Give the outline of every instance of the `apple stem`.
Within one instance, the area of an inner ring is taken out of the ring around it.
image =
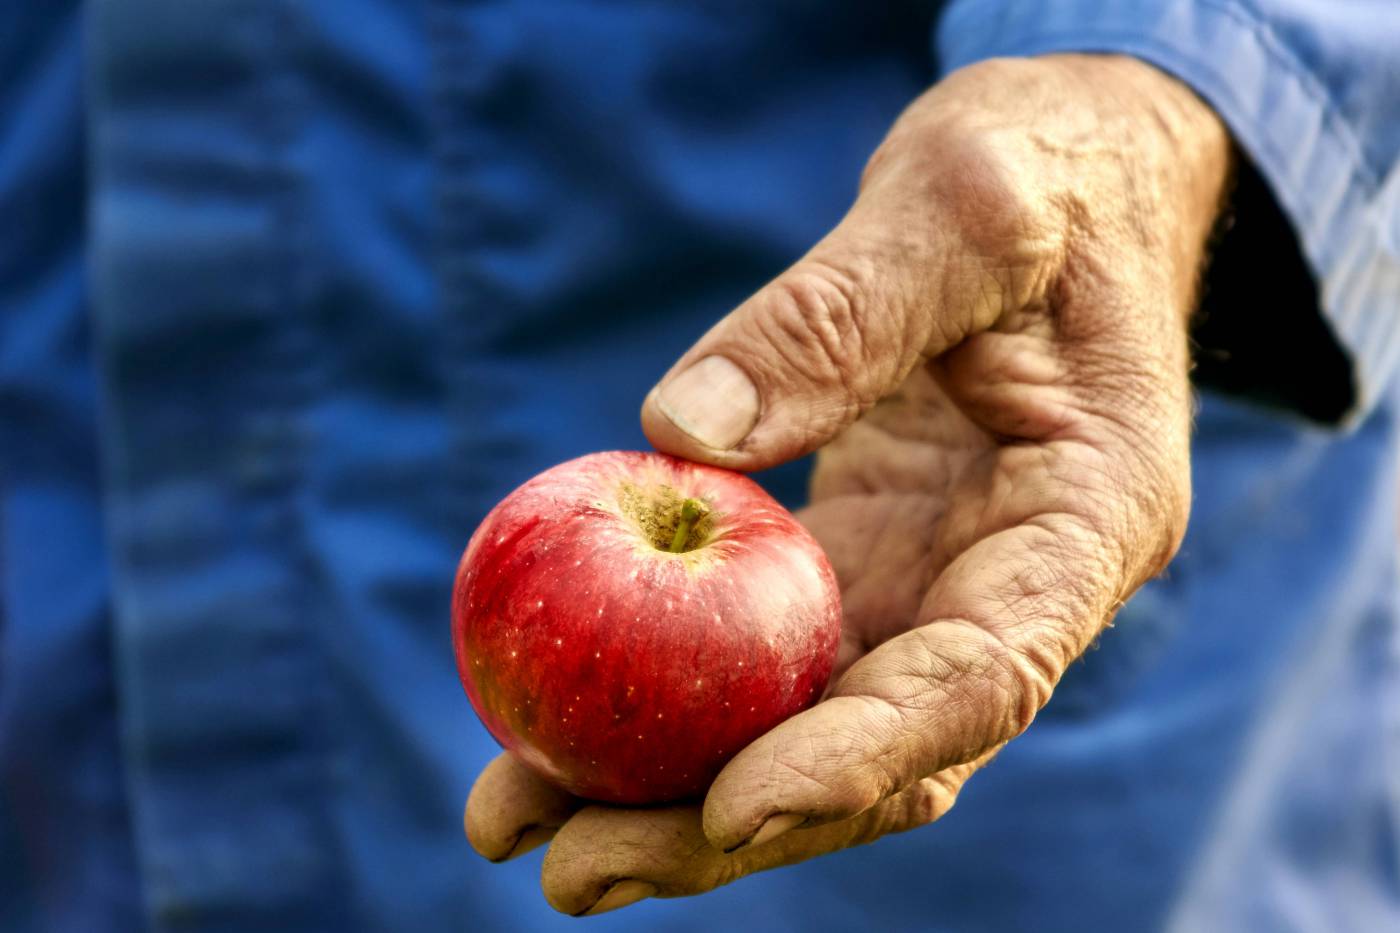
[[[701,501],[693,498],[686,498],[682,505],[680,520],[668,550],[673,553],[679,553],[685,550],[685,545],[696,522],[704,517],[709,511]]]

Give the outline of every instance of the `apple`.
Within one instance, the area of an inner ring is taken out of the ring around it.
[[[655,453],[604,451],[549,468],[514,491],[491,511],[468,543],[455,578],[452,633],[458,670],[475,711],[501,745],[546,778],[578,796],[628,805],[676,800],[701,795],[727,761],[755,738],[818,700],[833,669],[842,614],[836,578],[821,547],[792,514],[743,474]]]

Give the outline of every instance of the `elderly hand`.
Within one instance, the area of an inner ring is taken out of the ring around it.
[[[1123,600],[1171,559],[1185,528],[1190,497],[1187,319],[1227,170],[1227,132],[1206,106],[1175,80],[1134,59],[1069,55],[984,62],[957,72],[922,96],[901,116],[866,168],[858,199],[841,223],[796,264],[726,317],[685,354],[646,399],[641,418],[650,440],[662,451],[741,470],[758,470],[819,449],[805,521],[828,551],[842,586],[846,622],[835,680],[825,700],[762,737],[730,761],[700,804],[646,810],[600,806],[569,798],[503,755],[482,773],[467,805],[466,832],[480,854],[502,860],[553,837],[541,880],[549,903],[569,914],[599,913],[645,897],[695,895],[740,877],[929,823],[951,808],[963,781],[1031,723],[1067,666],[1099,635]]]

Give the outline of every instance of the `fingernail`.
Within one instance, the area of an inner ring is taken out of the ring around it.
[[[521,834],[512,848],[500,861],[506,861],[525,854],[549,842],[557,832],[556,828],[535,826],[529,829]]]
[[[759,828],[750,839],[729,851],[756,846],[769,842],[788,832],[804,822],[806,818],[802,815],[789,813],[781,813],[768,818]]]
[[[658,393],[657,402],[662,413],[680,429],[703,445],[719,450],[728,450],[744,440],[759,418],[759,398],[757,390],[743,370],[724,356],[708,356],[698,361],[667,382]]]
[[[625,907],[658,893],[655,885],[633,879],[628,879],[617,882],[603,894],[596,903],[581,915],[592,916]]]

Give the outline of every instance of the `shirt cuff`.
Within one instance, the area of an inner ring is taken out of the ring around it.
[[[1351,360],[1353,404],[1342,420],[1352,423],[1373,406],[1400,361],[1400,178],[1400,171],[1380,180],[1365,163],[1357,134],[1330,104],[1321,84],[1260,16],[1234,0],[1106,0],[1048,3],[1043,0],[954,0],[938,24],[935,53],[944,73],[985,58],[1068,52],[1107,52],[1129,54],[1151,63],[1188,84],[1216,110],[1263,177],[1294,228],[1319,288],[1323,314]]]

